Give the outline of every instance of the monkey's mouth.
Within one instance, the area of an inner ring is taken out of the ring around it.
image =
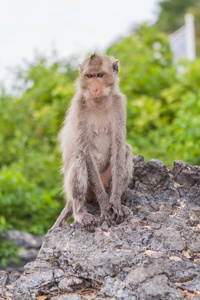
[[[93,97],[92,100],[96,102],[100,102],[104,97],[105,96],[100,96],[98,97]]]

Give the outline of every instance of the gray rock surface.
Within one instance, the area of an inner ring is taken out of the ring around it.
[[[134,177],[129,189],[124,194],[122,200],[123,204],[128,206],[133,212],[132,216],[121,224],[108,228],[106,224],[96,228],[94,233],[87,232],[77,224],[70,225],[66,223],[60,227],[48,232],[44,240],[43,246],[36,260],[26,265],[24,272],[21,276],[3,271],[0,272],[0,299],[42,299],[64,300],[105,299],[153,299],[200,299],[200,167],[186,164],[176,160],[174,166],[169,169],[160,161],[155,159],[146,162],[140,157],[134,157],[135,165]],[[98,207],[90,205],[88,210],[99,216]]]
[[[2,235],[6,238],[14,243],[19,249],[18,256],[20,264],[16,264],[16,263],[10,260],[6,269],[7,272],[17,271],[22,273],[24,270],[24,265],[30,262],[35,260],[38,254],[38,252],[42,244],[43,240],[43,238],[34,236],[29,233],[16,230],[8,230]],[[0,270],[2,270],[3,269],[0,263]]]

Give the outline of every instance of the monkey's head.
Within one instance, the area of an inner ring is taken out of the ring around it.
[[[108,96],[112,95],[118,86],[118,60],[116,60],[112,57],[104,56],[100,56],[95,53],[89,57],[80,65],[79,84],[82,91],[86,99],[90,101],[94,105],[96,106],[104,104],[108,100]]]

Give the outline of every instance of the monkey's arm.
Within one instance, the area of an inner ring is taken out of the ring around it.
[[[111,159],[112,177],[112,190],[110,200],[113,212],[113,216],[117,223],[122,222],[124,214],[122,210],[121,201],[121,197],[123,192],[126,173],[125,167],[126,145],[125,147],[126,127],[126,113],[124,107],[122,107],[115,116],[115,120],[113,120],[112,153]]]
[[[122,193],[123,184],[125,173],[124,167],[125,163],[125,145],[121,144],[123,143],[119,141],[115,141],[117,142],[112,146],[116,148],[115,149],[111,160],[112,172],[112,189],[111,200],[113,197],[118,201],[120,201]]]

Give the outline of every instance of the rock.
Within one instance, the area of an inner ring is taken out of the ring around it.
[[[40,248],[42,244],[43,238],[34,236],[29,233],[16,230],[8,230],[4,235],[4,237],[11,241],[17,246],[20,248],[33,249],[33,248],[36,249]]]
[[[137,299],[168,299],[172,300],[177,299],[183,299],[183,295],[182,295],[180,290],[178,290],[171,285],[170,284],[167,277],[164,275],[158,275],[148,280],[139,286],[137,295]]]
[[[38,253],[43,241],[43,238],[34,236],[26,232],[24,232],[16,230],[8,230],[2,235],[6,238],[11,241],[18,247],[19,247],[18,257],[20,262],[20,264],[18,265],[12,261],[9,261],[6,270],[7,271],[11,272],[16,270],[17,271],[22,273],[24,270],[24,265],[30,262],[35,260],[38,254]],[[0,266],[0,271],[2,268],[0,264]]]
[[[167,251],[171,250],[172,251],[180,251],[184,250],[184,244],[180,234],[174,227],[168,227],[166,228],[162,228],[158,230],[154,233],[154,236],[151,241],[150,248],[154,250],[158,250]]]
[[[161,161],[154,159],[146,162],[140,157],[134,157],[135,167],[133,181],[122,197],[123,204],[129,207],[133,213],[129,220],[110,228],[105,224],[96,228],[94,233],[87,232],[76,223],[70,225],[66,223],[50,232],[45,236],[43,245],[35,261],[28,263],[25,267],[24,272],[20,277],[18,273],[11,275],[4,271],[0,271],[0,295],[6,299],[46,299],[61,300],[118,299],[122,300],[137,299],[199,299],[200,293],[200,167],[193,166],[177,161],[172,168],[168,169]],[[98,206],[90,204],[86,208],[98,218],[99,214]]]

